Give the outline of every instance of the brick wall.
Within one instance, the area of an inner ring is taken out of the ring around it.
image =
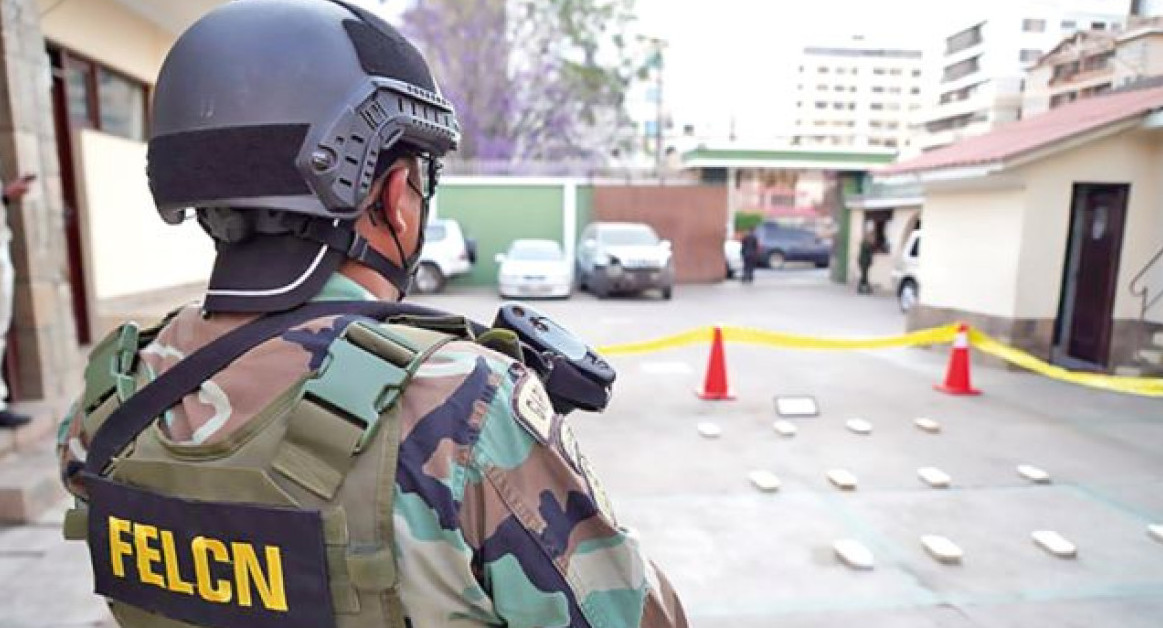
[[[592,215],[594,221],[642,222],[651,225],[661,237],[670,240],[673,246],[677,280],[682,283],[714,282],[724,279],[725,267],[723,244],[725,239],[728,208],[727,188],[723,186],[614,186],[600,185],[594,187]]]

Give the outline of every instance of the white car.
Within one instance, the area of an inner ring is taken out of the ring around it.
[[[430,221],[425,230],[425,241],[420,260],[412,284],[416,292],[427,294],[439,292],[443,289],[448,279],[471,272],[475,256],[474,248],[471,242],[465,238],[458,222],[450,219],[436,219]]]
[[[743,269],[743,263],[741,247],[741,241],[733,239],[724,240],[724,255],[726,263],[726,268],[725,275],[726,279],[731,279],[741,276]]]
[[[892,277],[900,308],[902,312],[907,313],[919,300],[919,281],[918,277],[921,234],[920,229],[911,233],[900,255],[895,262]]]
[[[506,254],[497,255],[496,260],[499,265],[498,280],[499,292],[502,298],[532,297],[570,297],[572,290],[571,265],[558,242],[550,240],[530,239],[520,239],[512,242]]]

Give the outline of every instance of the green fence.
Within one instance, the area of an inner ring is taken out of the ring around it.
[[[441,218],[458,220],[467,237],[476,239],[478,248],[477,262],[471,274],[458,278],[453,282],[462,285],[495,285],[498,269],[495,259],[496,254],[505,252],[513,240],[523,238],[538,238],[556,240],[568,249],[564,240],[564,226],[567,190],[572,188],[566,181],[531,184],[497,182],[475,183],[470,179],[462,181],[451,181],[441,186],[438,199],[438,211]]]

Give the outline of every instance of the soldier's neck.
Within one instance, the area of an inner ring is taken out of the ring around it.
[[[379,300],[393,302],[397,301],[399,297],[399,291],[387,279],[367,266],[353,260],[345,260],[338,269],[339,273],[351,279],[370,292]]]

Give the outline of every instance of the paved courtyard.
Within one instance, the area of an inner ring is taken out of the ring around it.
[[[1163,543],[1148,538],[1147,525],[1163,521],[1163,402],[1084,389],[994,367],[974,371],[981,398],[952,398],[931,389],[944,372],[945,350],[795,351],[730,344],[726,349],[730,379],[738,399],[732,402],[702,402],[692,393],[701,381],[708,348],[694,347],[612,360],[620,371],[614,401],[605,415],[573,415],[577,435],[611,494],[620,522],[637,530],[648,552],[674,582],[696,627],[814,626],[956,627],[1163,626]],[[645,298],[599,301],[587,295],[538,305],[596,344],[640,340],[715,322],[826,336],[870,336],[900,333],[904,322],[890,297],[860,297],[828,283],[820,270],[762,272],[754,285],[680,286],[671,302]],[[101,602],[92,598],[84,547],[59,541],[54,512],[38,525],[0,530],[0,627],[97,626],[106,620]],[[821,408],[820,417],[797,419],[798,435],[787,439],[772,431],[774,395],[814,395]],[[488,291],[462,290],[424,299],[424,303],[489,320],[499,301]],[[830,545],[839,538],[857,539],[874,553],[875,569],[858,571],[837,562]],[[918,539],[927,533],[947,536],[965,550],[962,565],[943,565],[928,557]],[[1056,530],[1078,546],[1077,559],[1058,559],[1031,543],[1034,530]],[[953,478],[949,489],[931,489],[917,479],[916,469],[937,466]],[[748,481],[749,471],[768,469],[783,481],[779,492],[760,493]],[[832,468],[847,468],[860,480],[856,491],[838,491],[824,476]],[[1037,465],[1052,475],[1051,484],[1035,485],[1016,474],[1019,464]],[[844,428],[846,420],[859,417],[873,424],[871,435],[857,435]],[[941,422],[940,434],[925,433],[912,424],[921,415]],[[699,422],[716,422],[723,436],[710,440],[698,434]]]

